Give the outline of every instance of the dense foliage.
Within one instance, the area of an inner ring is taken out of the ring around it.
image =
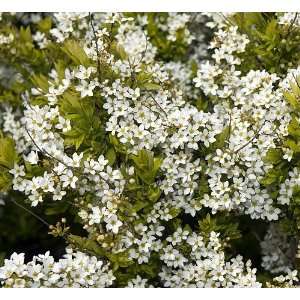
[[[24,14],[2,13],[0,24],[0,245],[0,281],[3,287],[296,287],[299,283],[298,274],[300,254],[298,248],[300,229],[300,62],[300,15],[296,13],[118,13],[38,13]]]

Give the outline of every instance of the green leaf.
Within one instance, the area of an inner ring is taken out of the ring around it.
[[[105,155],[106,158],[111,166],[113,165],[116,159],[116,153],[114,149],[115,148],[110,147],[112,148],[109,148]]]
[[[293,95],[298,98],[300,95],[300,90],[298,86],[299,82],[298,84],[298,80],[296,77],[297,82],[296,83],[294,82],[290,82],[290,86],[292,90]]]
[[[135,213],[139,211],[148,205],[149,204],[145,201],[136,201],[134,205],[131,208],[131,212],[134,212]]]
[[[50,206],[45,209],[45,214],[48,215],[56,215],[65,213],[69,207],[69,204],[65,202],[62,201],[58,202],[52,203],[48,205]]]
[[[125,251],[123,252],[114,254],[112,253],[108,253],[107,256],[109,259],[113,264],[113,270],[115,271],[120,267],[127,267],[135,263],[134,262],[134,261],[129,259],[129,255],[128,252],[130,251]]]
[[[154,157],[152,152],[151,152],[147,150],[140,150],[136,156],[132,156],[132,160],[135,162],[136,168],[136,172],[140,179],[147,184],[150,184],[154,182],[155,178],[160,167],[162,162],[162,158]]]
[[[160,198],[161,192],[160,188],[157,186],[150,186],[148,192],[148,197],[151,202],[155,202]]]
[[[225,147],[226,145],[227,139],[228,141],[230,131],[230,127],[228,126],[226,127],[225,127],[221,133],[216,136],[216,141],[210,146],[211,150],[221,149]]]
[[[260,183],[266,186],[270,185],[274,183],[280,182],[282,178],[282,170],[278,169],[270,169],[266,174],[263,179],[260,180]]]
[[[201,233],[205,238],[209,238],[210,234],[212,231],[221,233],[221,239],[225,240],[227,243],[230,239],[231,240],[239,239],[241,237],[241,233],[238,227],[239,223],[235,221],[232,218],[225,215],[221,215],[214,217],[210,216],[210,214],[207,214],[206,217],[198,221],[199,228]]]
[[[125,154],[127,153],[126,146],[123,144],[121,144],[116,136],[112,134],[109,134],[109,140],[110,142],[113,146],[116,152],[120,153]]]
[[[124,47],[118,44],[117,48],[118,54],[119,52],[120,57],[122,60],[126,60],[128,57],[128,56],[124,48],[122,48]]]
[[[173,207],[171,207],[170,210],[170,212],[169,212],[172,217],[175,218],[180,214],[180,209]]]
[[[75,146],[76,150],[78,150],[81,145],[84,141],[86,136],[85,134],[81,132],[76,129],[73,129],[69,131],[64,133],[65,138],[64,142],[66,145]]]
[[[83,237],[76,235],[70,234],[68,237],[68,241],[73,244],[77,247],[82,251],[87,251],[95,255],[105,256],[106,253],[105,252],[96,241],[92,240],[88,238]]]
[[[78,94],[72,91],[66,91],[60,99],[60,107],[62,115],[67,119],[71,120],[72,126],[72,130],[64,133],[66,137],[65,142],[66,145],[75,146],[77,150],[83,143],[90,143],[93,141],[88,138],[95,128],[99,128],[96,126],[100,126],[96,119],[93,118],[94,111],[94,107],[91,102],[83,101]]]
[[[278,23],[276,19],[272,19],[274,20],[271,20],[268,24],[266,28],[266,32],[265,32],[267,37],[272,40],[277,34],[277,25]]]
[[[201,197],[205,194],[209,192],[209,187],[207,179],[205,176],[201,176],[199,186],[199,196]]]

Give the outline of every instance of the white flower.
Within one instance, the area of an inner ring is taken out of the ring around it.
[[[92,81],[88,82],[85,80],[81,80],[79,85],[75,87],[76,91],[79,91],[81,94],[81,98],[83,98],[87,96],[93,96],[93,91],[98,84],[96,81]]]
[[[111,231],[116,234],[118,233],[119,229],[123,223],[119,220],[118,219],[116,215],[112,215],[107,221],[106,228],[107,230]]]
[[[91,74],[96,72],[96,68],[92,67],[85,68],[84,66],[80,65],[78,70],[75,74],[75,77],[79,79],[87,79],[89,78]]]
[[[291,161],[291,160],[293,157],[293,150],[292,150],[288,148],[284,148],[282,149],[284,153],[283,159],[286,159],[287,161]]]
[[[61,181],[63,182],[62,185],[64,187],[71,186],[74,190],[76,187],[76,182],[78,181],[78,177],[74,176],[72,171],[69,168],[64,174],[60,176]]]
[[[15,178],[21,177],[25,176],[24,166],[19,166],[19,165],[15,163],[14,166],[15,167],[8,172],[12,174],[13,174]]]
[[[27,198],[31,201],[31,205],[33,206],[37,206],[39,204],[37,203],[43,202],[43,199],[41,195],[37,193],[35,193],[31,195]]]
[[[102,214],[100,208],[98,207],[92,207],[91,210],[92,208],[92,213],[88,215],[89,219],[89,225],[98,224],[100,223],[102,218]]]
[[[93,256],[88,256],[87,254],[80,252],[74,252],[70,249],[66,249],[66,253],[64,257],[55,262],[53,257],[49,255],[49,251],[44,255],[33,256],[33,259],[26,264],[24,262],[24,254],[19,254],[14,253],[10,258],[4,261],[4,266],[0,267],[0,277],[4,286],[7,287],[62,287],[102,287],[100,288],[111,286],[115,278],[112,272],[109,268],[109,265],[104,263]]]
[[[67,195],[66,194],[66,191],[61,190],[58,186],[54,191],[53,194],[53,199],[54,201],[61,200],[62,200],[63,196]]]
[[[39,159],[38,155],[36,151],[31,151],[28,155],[23,158],[31,164],[37,164]]]
[[[62,130],[64,132],[70,131],[71,129],[71,127],[70,120],[67,120],[60,116],[59,116],[58,120],[58,124],[55,125],[56,128]]]

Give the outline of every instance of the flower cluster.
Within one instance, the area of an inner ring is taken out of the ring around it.
[[[237,27],[232,27],[226,32],[221,28],[216,35],[216,39],[211,43],[211,47],[216,48],[213,58],[213,63],[209,62],[202,63],[194,81],[196,87],[200,87],[204,93],[216,101],[215,110],[217,106],[224,124],[224,131],[227,137],[225,149],[216,149],[215,154],[211,153],[206,157],[208,164],[207,174],[211,194],[204,194],[203,204],[211,208],[214,212],[218,210],[238,209],[254,218],[264,218],[277,221],[280,209],[273,206],[273,200],[266,190],[259,183],[271,166],[263,161],[269,149],[274,148],[279,135],[283,137],[288,135],[288,125],[291,120],[290,109],[283,96],[283,89],[274,89],[275,85],[279,79],[275,74],[270,74],[265,71],[256,71],[252,70],[243,77],[234,65],[240,65],[241,61],[237,54],[244,52],[248,42],[247,38],[237,33]],[[220,42],[223,35],[226,42]],[[223,99],[220,104],[217,99]]]
[[[218,234],[211,232],[208,242],[205,242],[201,236],[194,233],[190,236],[187,231],[180,234],[182,235],[176,235],[177,231],[170,240],[171,243],[164,248],[164,253],[161,257],[163,262],[166,264],[159,275],[165,287],[210,287],[260,287],[260,283],[256,282],[256,270],[251,268],[251,262],[243,263],[241,255],[233,258],[226,263],[224,253],[221,249],[221,245],[218,239]],[[178,251],[175,246],[185,241],[191,248],[191,253],[187,258]]]
[[[76,288],[81,287],[96,287],[100,288],[112,286],[115,278],[107,263],[106,265],[100,260],[93,256],[89,256],[81,252],[74,252],[70,249],[67,249],[67,254],[65,254],[63,258],[56,262],[49,252],[47,252],[43,255],[34,256],[32,260],[26,264],[24,261],[24,253],[19,254],[15,253],[11,255],[10,259],[6,259],[3,267],[0,268],[0,279],[3,283],[3,287],[27,288],[50,287],[72,287]]]
[[[266,270],[272,273],[278,274],[279,273],[288,273],[292,271],[293,267],[292,260],[293,250],[293,246],[291,240],[289,240],[287,235],[274,224],[271,224],[265,236],[263,241],[261,242],[262,254],[262,267]]]

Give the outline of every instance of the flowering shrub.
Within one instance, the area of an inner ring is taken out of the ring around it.
[[[2,13],[1,18],[0,55],[0,186],[2,242],[10,247],[1,249],[4,259],[0,268],[0,280],[3,287],[293,287],[298,286],[300,209],[300,66],[300,16],[296,13],[240,13],[230,14],[208,13],[82,13],[22,14]],[[24,254],[25,249],[15,249],[18,227],[20,234],[41,242],[40,253]],[[7,229],[11,223],[15,229]]]

